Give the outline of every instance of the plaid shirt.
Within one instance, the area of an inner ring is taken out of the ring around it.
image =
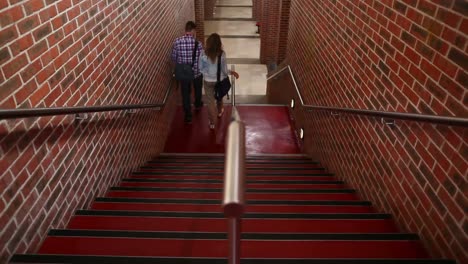
[[[195,38],[191,34],[187,34],[184,36],[180,37],[175,40],[173,47],[171,58],[174,63],[181,64],[192,64],[193,51],[195,47]],[[199,58],[203,51],[203,48],[201,42],[198,42],[198,46],[197,49],[193,68],[195,76],[196,77],[200,76],[201,74],[199,70]]]

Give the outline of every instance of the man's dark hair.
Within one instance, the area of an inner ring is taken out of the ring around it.
[[[196,24],[192,21],[188,21],[186,24],[185,29],[186,32],[189,32],[196,28]]]

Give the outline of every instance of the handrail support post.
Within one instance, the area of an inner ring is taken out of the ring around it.
[[[228,219],[229,223],[228,228],[229,228],[228,233],[229,249],[228,264],[240,264],[240,257],[241,259],[240,252],[241,230],[241,218],[239,217],[233,217]]]
[[[137,110],[136,112],[136,109],[128,109],[130,110],[126,110],[125,113],[127,115],[136,114]]]
[[[88,114],[84,113],[85,114],[75,114],[75,120],[79,121],[80,120],[84,120],[88,119]]]
[[[395,120],[393,119],[389,119],[383,118],[381,119],[382,123],[383,123],[391,127],[397,126],[396,125]]]

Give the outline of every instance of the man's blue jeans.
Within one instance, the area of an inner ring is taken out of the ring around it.
[[[187,122],[191,121],[192,117],[191,102],[191,91],[192,83],[193,83],[195,98],[195,103],[194,101],[195,108],[199,108],[203,106],[202,97],[203,75],[200,75],[190,82],[181,81],[181,87],[182,99],[183,107],[185,115],[185,121]]]

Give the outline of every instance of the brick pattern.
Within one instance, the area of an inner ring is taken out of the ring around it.
[[[281,64],[286,57],[287,49],[288,38],[289,28],[289,17],[291,2],[291,0],[282,0],[280,10],[281,10],[280,21],[280,29],[278,43],[278,47],[277,64]]]
[[[278,58],[279,37],[280,29],[281,1],[262,1],[262,13],[260,33],[261,42],[260,53],[260,59],[262,64],[267,64],[268,68],[271,69],[273,65],[277,64]]]
[[[26,108],[39,107],[150,103],[161,102],[169,85],[170,75],[169,56],[174,38],[182,34],[185,21],[195,18],[193,1],[177,0],[154,1],[148,0],[133,1],[123,0],[108,1],[89,0],[29,1],[5,0],[0,2],[0,108]],[[49,228],[63,228],[76,208],[86,208],[97,195],[102,195],[113,184],[162,150],[177,97],[174,93],[163,111],[142,110],[130,115],[119,112],[93,114],[87,121],[77,122],[70,116],[62,116],[0,121],[0,223],[0,263],[6,263],[11,254],[35,251]]]
[[[291,1],[291,9],[287,61],[291,65],[306,104],[467,117],[467,20],[467,2],[462,0],[388,0],[384,1],[370,0],[341,1],[315,0]],[[348,115],[332,116],[327,112],[306,112],[298,106],[293,112],[297,127],[304,127],[306,132],[304,143],[307,153],[318,160],[359,191],[363,198],[371,200],[382,212],[391,212],[403,230],[418,233],[433,256],[457,259],[461,263],[468,263],[468,253],[465,248],[468,243],[467,227],[468,145],[467,129],[414,122],[397,121],[397,127],[385,126],[379,119]],[[279,80],[288,76],[284,75],[279,79],[269,83],[269,96],[278,99],[278,93],[270,91],[277,89],[292,89],[292,80]]]
[[[261,19],[262,15],[262,10],[263,0],[252,0],[253,7],[253,17],[258,23]]]
[[[204,46],[205,40],[205,36],[204,38],[205,33],[204,31],[205,25],[204,27],[205,13],[204,15],[205,9],[204,4],[205,0],[196,0],[194,1],[195,9],[195,20],[197,27],[196,31],[197,35],[197,39],[201,41]]]
[[[274,69],[274,66],[280,64],[286,57],[289,29],[289,17],[291,0],[284,0],[272,2],[257,0],[257,5],[261,5],[261,7],[255,7],[255,1],[254,4],[254,14],[256,14],[260,17],[259,21],[261,22],[261,47],[260,58],[262,63],[269,65],[270,70]]]
[[[215,6],[216,0],[205,0],[204,5],[204,12],[205,20],[209,20],[213,19],[213,15]]]

